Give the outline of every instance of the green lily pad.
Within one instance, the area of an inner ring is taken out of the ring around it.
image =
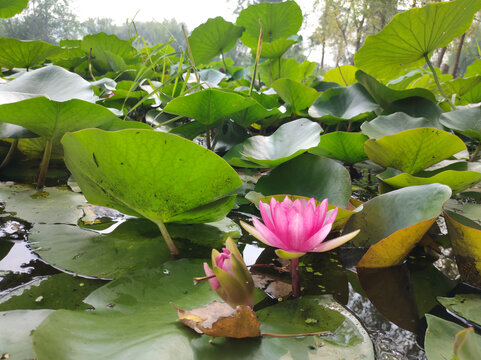
[[[8,18],[13,16],[19,13],[25,8],[26,8],[28,4],[28,0],[1,0],[0,3],[0,18]]]
[[[416,176],[404,173],[388,178],[381,178],[384,182],[396,188],[401,188],[411,186],[438,183],[449,186],[454,194],[458,193],[471,187],[481,181],[481,172],[471,171],[465,171],[445,170],[447,171],[442,171],[432,176]]]
[[[236,21],[236,25],[244,27],[245,30],[241,37],[241,41],[249,48],[257,48],[260,31],[260,23],[262,23],[263,35],[263,42],[270,43],[280,39],[285,39],[297,33],[301,27],[303,18],[301,9],[297,3],[293,1],[286,1],[281,3],[262,3],[250,6],[241,11]]]
[[[290,105],[293,113],[299,114],[301,110],[303,110],[311,106],[314,102],[319,96],[319,94],[316,90],[301,83],[290,79],[278,79],[271,84],[271,87],[277,92],[284,102]]]
[[[372,113],[380,107],[371,97],[361,84],[355,84],[348,87],[331,88],[321,94],[309,109],[309,115],[322,121],[328,124],[335,124],[341,121],[356,121],[365,120],[372,116]]]
[[[53,310],[17,310],[13,311],[0,312],[0,347],[2,355],[8,354],[11,359],[31,359],[35,358],[31,335],[32,332]]]
[[[0,184],[0,201],[5,203],[5,211],[13,214],[17,217],[34,224],[39,223],[61,223],[65,224],[76,225],[78,221],[83,215],[81,207],[86,203],[85,199],[81,194],[75,193],[67,189],[51,187],[46,187],[40,192],[28,186],[7,184]]]
[[[444,112],[436,103],[421,97],[413,97],[396,101],[389,106],[384,112],[383,114],[392,114],[398,112],[403,112],[410,116],[415,117],[424,117],[433,121],[436,121],[436,125],[431,127],[442,128],[438,121],[440,116]]]
[[[469,29],[475,14],[481,7],[481,0],[458,0],[445,3],[431,3],[421,8],[414,8],[396,15],[388,25],[376,35],[369,36],[362,47],[355,55],[354,60],[356,66],[377,78],[385,79],[394,77],[406,69],[421,66],[425,63],[424,56],[430,56],[434,50],[448,45],[454,38],[462,35]]]
[[[326,72],[324,76],[323,81],[328,82],[333,82],[339,84],[343,86],[349,86],[354,84],[358,81],[356,78],[356,73],[358,70],[357,68],[351,65],[342,65],[337,67]]]
[[[208,20],[194,29],[189,37],[189,42],[194,60],[196,65],[208,63],[214,57],[225,53],[234,47],[238,38],[240,37],[244,30],[241,26],[237,26],[225,20],[220,16]]]
[[[307,61],[300,64],[294,59],[281,57],[277,59],[272,59],[259,65],[259,75],[262,81],[268,86],[274,81],[281,78],[290,79],[299,82],[301,82],[310,76],[316,68],[316,63]]]
[[[233,339],[217,338],[212,345],[209,337],[200,335],[175,322],[177,314],[170,304],[189,309],[202,306],[217,297],[207,282],[193,286],[192,278],[203,274],[201,260],[183,260],[167,263],[158,270],[136,272],[110,283],[91,294],[85,301],[95,307],[95,313],[84,313],[60,310],[47,319],[34,333],[35,352],[40,360],[55,357],[68,351],[70,359],[79,359],[88,356],[101,359],[122,359],[134,354],[136,359],[154,359],[161,351],[164,357],[208,359],[218,358],[229,349],[231,359],[240,359],[259,357],[277,360],[281,355],[300,354],[318,359],[328,359],[338,355],[355,359],[374,359],[372,345],[366,332],[352,315],[329,297],[308,297],[290,302],[281,303],[280,307],[272,306],[259,312],[259,318],[264,321],[266,331],[280,333],[289,331],[283,316],[286,309],[297,309],[290,322],[292,330],[319,331],[326,329],[333,330],[333,335],[321,338],[324,346],[310,350],[309,345],[317,345],[318,337],[293,338]],[[118,341],[122,341],[123,346],[115,345]],[[62,336],[58,335],[62,328]]]
[[[481,325],[481,314],[478,312],[481,307],[481,296],[474,294],[457,294],[454,298],[442,297],[438,297],[438,301],[446,308],[463,317],[466,319]]]
[[[371,139],[365,142],[364,147],[366,153],[372,161],[384,167],[389,167],[401,170],[409,174],[414,174],[451,156],[461,151],[466,150],[466,146],[462,140],[457,136],[441,130],[433,128],[417,128],[403,131],[393,135],[388,135],[376,140]]]
[[[117,118],[115,118],[110,121],[99,126],[97,127],[100,129],[108,131],[115,131],[127,129],[142,129],[153,130],[151,126],[145,123],[140,122],[138,121],[134,121],[124,120]]]
[[[308,154],[304,154],[282,165],[271,171],[271,173],[260,178],[256,184],[255,191],[262,193],[264,195],[288,194],[312,197],[318,200],[328,199],[331,205],[338,206],[346,209],[351,193],[351,184],[349,172],[340,164],[334,160]]]
[[[450,238],[461,278],[466,282],[471,285],[481,288],[481,245],[479,241],[481,234],[481,225],[459,214],[449,211],[445,211],[444,216],[448,229],[449,238]]]
[[[271,108],[267,108],[257,100],[253,99],[253,105],[243,110],[230,114],[229,117],[233,119],[237,124],[245,128],[247,128],[252,124],[270,117],[276,117],[281,114],[280,110],[276,107]]]
[[[192,118],[207,126],[212,125],[231,114],[246,109],[255,104],[255,100],[235,93],[213,88],[209,88],[192,94],[175,98],[168,103],[164,109],[164,112],[184,116]]]
[[[89,306],[81,301],[94,290],[105,284],[104,281],[80,278],[65,274],[57,274],[47,278],[39,279],[8,294],[0,299],[0,311],[26,309],[56,309],[85,310]]]
[[[109,71],[118,71],[121,69],[115,68],[115,60],[120,58],[123,62],[122,66],[124,66],[125,62],[134,57],[137,52],[128,40],[121,40],[115,35],[108,35],[102,32],[94,35],[85,35],[80,44],[80,48],[87,54],[89,54],[91,50],[92,58],[92,66],[100,73],[105,73]]]
[[[427,313],[426,317],[428,325],[428,329],[426,330],[425,345],[426,357],[430,360],[437,360],[454,359],[454,346],[456,335],[466,329],[458,324],[436,317]],[[481,346],[481,336],[475,334],[474,339],[475,344],[479,349]],[[461,360],[469,360],[470,358],[457,358]]]
[[[321,136],[321,141],[317,147],[309,150],[310,153],[336,159],[348,164],[353,164],[367,159],[368,158],[364,151],[364,143],[368,138],[367,136],[361,133],[339,132],[333,132]]]
[[[281,126],[270,136],[253,136],[242,143],[237,145],[227,152],[224,159],[234,166],[246,167],[273,168],[305,152],[309,149],[318,145],[320,140],[320,134],[322,130],[320,125],[307,119],[298,119],[285,124]]]
[[[302,41],[302,37],[294,35],[286,39],[282,38],[271,42],[263,42],[262,45],[260,57],[263,58],[273,59],[277,59],[283,55],[292,45],[300,41]],[[252,48],[252,54],[256,54],[257,50],[257,46],[254,48]]]
[[[404,229],[407,229],[416,224],[433,219],[433,223],[441,212],[443,204],[451,197],[451,191],[448,186],[439,184],[432,184],[428,185],[413,186],[394,191],[378,196],[363,204],[363,209],[352,216],[346,225],[345,230],[348,233],[357,229],[361,229],[359,235],[351,241],[351,245],[368,247],[379,242]],[[408,243],[404,237],[399,238],[400,244],[391,243],[391,248],[393,257],[398,246],[402,246]]]
[[[29,241],[33,250],[45,261],[57,267],[74,273],[102,278],[116,278],[137,269],[148,268],[153,268],[170,259],[170,254],[157,227],[146,219],[129,219],[116,227],[112,230],[99,232],[68,225],[54,224],[38,224],[33,227],[29,236]],[[203,254],[207,257],[212,247],[220,247],[228,236],[236,238],[240,236],[240,228],[230,220],[225,220],[213,223],[188,225],[168,224],[167,228],[172,237],[179,240],[178,244],[184,255],[199,256]],[[189,240],[199,246],[195,246],[190,242],[182,241],[183,238]]]
[[[91,127],[97,127],[118,117],[109,110],[103,106],[85,101],[76,99],[63,102],[57,102],[44,97],[37,97],[17,102],[0,105],[0,118],[5,122],[21,126],[44,138],[48,139],[54,142],[58,142],[65,133]]]
[[[70,72],[60,67],[52,65],[24,73],[19,77],[6,84],[0,85],[0,104],[17,101],[26,100],[25,94],[32,96],[44,96],[53,101],[62,102],[73,99],[77,99],[91,102],[95,102],[97,99],[90,83],[77,74]],[[9,101],[1,101],[5,96],[9,96]],[[12,98],[13,95],[18,96],[17,99]]]
[[[0,56],[0,66],[8,69],[19,68],[25,68],[29,69],[36,65],[41,65],[47,58],[54,57],[63,52],[63,49],[58,46],[49,44],[39,40],[33,41],[18,40],[13,38],[4,38],[0,38],[0,46],[2,49]]]
[[[225,161],[210,151],[192,142],[175,135],[139,129],[132,129],[110,132],[94,129],[87,129],[74,133],[66,134],[62,140],[65,152],[65,161],[89,202],[114,208],[124,213],[147,218],[154,222],[173,222],[176,216],[182,216],[181,222],[207,222],[222,219],[230,209],[227,205],[232,203],[233,199],[229,194],[243,184],[238,175]],[[192,211],[190,217],[187,211]]]
[[[362,84],[367,91],[378,104],[385,109],[389,107],[389,105],[396,101],[414,97],[421,97],[436,103],[436,99],[432,92],[426,89],[421,88],[417,88],[405,90],[394,90],[380,83],[373,77],[360,70],[356,74],[356,78],[360,84]]]
[[[379,116],[373,120],[368,122],[364,122],[361,126],[362,133],[368,136],[372,139],[378,139],[388,135],[393,135],[405,130],[426,127],[437,128],[442,129],[442,126],[439,121],[422,117],[413,117],[403,112],[397,112],[392,114]]]
[[[460,132],[465,135],[476,139],[481,141],[481,107],[458,110],[442,114],[440,120],[443,125],[449,128]]]

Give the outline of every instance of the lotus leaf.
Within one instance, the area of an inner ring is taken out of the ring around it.
[[[58,46],[52,45],[39,40],[33,41],[18,40],[13,38],[4,38],[0,38],[0,46],[3,50],[0,54],[0,66],[10,69],[17,68],[24,68],[29,69],[37,65],[41,65],[47,58],[51,58],[62,53],[63,49]],[[0,9],[0,15],[1,13],[1,7]]]
[[[320,134],[322,130],[320,125],[307,119],[298,119],[285,124],[281,126],[270,136],[262,136],[260,135],[251,137],[242,143],[237,145],[227,152],[224,159],[234,166],[246,167],[273,168],[305,152],[309,149],[318,145],[320,140]]]
[[[240,37],[244,30],[241,26],[237,26],[231,23],[226,21],[221,17],[216,17],[208,20],[194,29],[189,38],[189,42],[194,60],[196,65],[208,63],[214,56],[222,55],[234,47],[238,38]]]
[[[466,32],[472,23],[474,15],[481,7],[481,0],[458,0],[442,3],[431,3],[421,8],[414,8],[396,15],[388,25],[376,35],[369,36],[354,58],[355,66],[378,78],[384,79],[396,76],[406,69],[420,66],[425,63],[424,56],[430,56],[434,50],[448,45],[455,37],[460,36]]]
[[[461,151],[466,150],[466,146],[460,138],[454,135],[438,129],[432,128],[417,128],[403,131],[393,135],[388,135],[376,140],[371,139],[365,142],[364,147],[367,156],[374,162],[384,167],[389,167],[401,170],[409,174],[414,174],[451,156]]]
[[[255,190],[265,195],[289,194],[315,198],[320,201],[326,198],[329,200],[329,204],[347,209],[348,203],[351,193],[351,183],[349,173],[343,166],[334,160],[309,154],[305,154],[283,164],[274,170],[268,175],[261,177],[256,184]]]
[[[363,87],[361,84],[356,84],[346,87],[331,88],[322,93],[309,109],[309,115],[322,121],[328,124],[334,124],[343,121],[357,121],[369,119],[374,111],[378,109],[379,107]]]
[[[368,138],[367,136],[361,133],[339,132],[333,132],[321,136],[321,141],[317,147],[309,150],[310,153],[336,159],[348,164],[353,164],[367,159],[367,156],[364,151],[364,143]]]

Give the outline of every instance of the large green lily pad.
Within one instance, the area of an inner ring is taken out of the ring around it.
[[[102,278],[116,278],[137,269],[157,267],[164,262],[171,259],[170,254],[157,227],[146,219],[129,219],[116,227],[112,230],[100,232],[69,225],[55,224],[36,224],[31,230],[29,241],[33,250],[45,261],[54,266],[74,273]],[[167,228],[172,237],[177,240],[178,245],[185,256],[208,256],[212,247],[220,248],[227,237],[239,238],[241,229],[231,220],[225,218],[223,221],[206,224],[168,224]]]
[[[365,142],[364,147],[366,153],[372,161],[384,167],[389,167],[401,170],[409,174],[414,174],[451,156],[461,151],[466,150],[466,146],[460,138],[447,132],[433,128],[417,128],[403,131],[393,135],[385,136],[377,140],[371,139]]]
[[[418,88],[403,90],[394,90],[380,83],[373,77],[360,70],[356,72],[356,78],[360,84],[362,84],[367,91],[378,104],[385,109],[389,107],[389,105],[396,101],[414,97],[421,97],[431,101],[436,102],[436,97],[428,89]]]
[[[481,315],[479,311],[481,307],[481,296],[474,294],[459,294],[452,298],[444,297],[438,297],[438,301],[446,308],[465,318],[466,319],[481,325]]]
[[[290,79],[278,79],[271,84],[271,87],[277,92],[284,102],[290,105],[293,113],[298,113],[303,110],[311,106],[320,94],[316,90],[301,83]]]
[[[363,204],[363,209],[352,216],[345,226],[345,231],[349,232],[360,229],[359,235],[351,241],[351,245],[358,246],[371,247],[361,260],[359,266],[370,267],[385,267],[395,265],[401,262],[428,230],[441,212],[443,204],[451,197],[451,190],[448,186],[439,184],[412,186],[378,196]]]
[[[426,330],[425,345],[426,357],[430,360],[437,360],[454,359],[454,346],[456,335],[466,329],[458,324],[440,318],[427,313],[426,317],[428,325],[428,329]],[[473,340],[478,349],[481,347],[481,336],[475,335]],[[469,358],[457,358],[461,360],[469,360]]]
[[[64,147],[66,165],[73,174],[87,199],[91,203],[115,208],[124,213],[147,218],[152,221],[173,222],[177,217],[177,222],[205,222],[222,219],[232,206],[233,197],[229,194],[242,184],[238,175],[225,161],[210,151],[190,141],[175,135],[139,129],[131,129],[114,132],[108,132],[96,129],[88,129],[73,133],[66,134],[62,140]]]
[[[44,96],[53,101],[60,102],[76,99],[95,102],[97,99],[90,83],[77,74],[70,72],[60,67],[52,65],[24,73],[19,77],[6,84],[0,85],[0,104],[23,100],[26,100],[26,95],[30,96]],[[5,96],[9,97],[8,101],[1,101]],[[16,100],[13,96],[17,96]]]
[[[355,121],[364,120],[372,117],[372,113],[380,107],[371,97],[361,84],[355,84],[348,87],[343,87],[331,88],[321,94],[309,109],[309,115],[329,124],[337,123],[340,121]]]
[[[364,143],[368,138],[367,136],[361,133],[339,132],[333,132],[321,136],[321,141],[317,147],[309,150],[310,153],[336,159],[348,164],[353,164],[367,159],[368,158],[364,151]]]
[[[472,108],[453,111],[442,114],[440,120],[443,125],[451,129],[458,131],[467,136],[477,139],[481,142],[481,107],[475,107],[477,108]]]
[[[31,333],[53,310],[17,310],[13,311],[0,312],[0,349],[1,355],[8,354],[9,358],[12,359],[26,360],[35,358],[35,355],[33,351]]]
[[[450,187],[454,194],[458,193],[471,187],[481,181],[481,172],[473,171],[467,171],[445,170],[430,176],[416,176],[404,173],[388,178],[382,178],[383,181],[393,187],[398,188],[419,185],[438,183],[446,185]]]
[[[8,18],[13,16],[21,12],[28,4],[28,0],[0,0],[0,18]]]
[[[459,0],[449,2],[431,3],[421,8],[414,8],[396,15],[388,25],[376,35],[369,36],[354,58],[355,66],[378,78],[384,79],[394,77],[406,69],[420,66],[425,63],[424,56],[430,56],[434,50],[448,45],[455,37],[460,36],[468,30],[475,14],[481,7],[481,0]]]
[[[97,127],[118,117],[108,109],[103,106],[85,101],[76,99],[63,102],[57,102],[44,97],[37,97],[17,102],[0,105],[0,117],[2,121],[21,126],[51,141],[58,142],[65,133],[91,127]]]
[[[260,178],[256,184],[255,191],[262,193],[264,195],[288,194],[312,197],[320,201],[327,198],[332,205],[341,207],[346,209],[351,193],[351,183],[349,173],[343,166],[334,160],[309,154],[304,154],[274,169],[271,173]]]
[[[29,222],[33,224],[38,223],[52,223],[76,225],[78,221],[82,216],[83,212],[81,208],[86,202],[85,198],[80,194],[71,191],[65,188],[46,187],[40,192],[28,186],[8,184],[0,184],[0,201],[5,203],[5,211],[13,214],[17,217]]]
[[[357,82],[356,76],[357,68],[351,65],[342,65],[337,67],[326,72],[324,76],[323,81],[328,82],[333,82],[339,84],[343,86],[348,86],[352,85]]]
[[[178,316],[170,304],[189,309],[204,305],[217,297],[207,282],[193,286],[192,278],[203,274],[202,261],[185,259],[168,263],[158,270],[136,272],[110,283],[91,294],[85,301],[95,307],[95,312],[89,313],[58,311],[46,320],[34,333],[35,349],[38,359],[60,358],[68,352],[70,359],[78,359],[90,356],[99,359],[123,359],[132,355],[137,359],[149,359],[157,357],[160,352],[164,358],[201,359],[218,358],[229,349],[230,357],[236,359],[257,357],[275,359],[287,355],[287,359],[298,358],[288,354],[300,354],[318,359],[329,359],[336,355],[355,359],[374,359],[372,345],[367,334],[353,316],[329,297],[308,297],[290,302],[281,303],[280,307],[272,306],[259,312],[258,316],[264,323],[261,330],[265,332],[286,333],[290,330],[315,332],[324,329],[331,330],[335,333],[327,338],[308,337],[302,339],[268,338],[235,340],[217,337],[212,345],[209,337],[199,335],[175,321]],[[286,310],[297,309],[287,327],[284,317]],[[314,346],[320,341],[324,342],[322,347]],[[117,346],[120,340],[124,346]]]
[[[405,130],[424,127],[429,127],[442,129],[442,125],[435,119],[430,119],[422,117],[413,117],[403,112],[396,112],[392,114],[379,116],[373,120],[368,122],[364,122],[361,126],[361,131],[372,139],[378,139],[388,135],[393,135]]]
[[[170,101],[164,109],[164,112],[192,118],[207,126],[212,125],[231,114],[248,108],[256,104],[254,99],[235,93],[213,88],[209,88],[204,90],[196,92],[192,94],[176,98]]]
[[[268,87],[274,81],[281,78],[285,78],[300,82],[306,79],[312,74],[316,67],[316,63],[308,61],[305,61],[300,64],[294,59],[281,57],[277,59],[272,59],[259,65],[259,74],[262,80]]]
[[[0,299],[0,311],[27,309],[58,309],[85,310],[89,306],[82,301],[86,296],[96,289],[105,284],[105,281],[75,277],[68,274],[56,274],[48,278],[39,279],[9,293]]]
[[[92,66],[98,71],[103,74],[109,71],[119,71],[118,65],[125,66],[125,62],[127,62],[135,56],[137,52],[128,40],[120,40],[115,34],[108,35],[102,32],[92,35],[86,35],[82,40],[79,47],[87,54],[92,54]]]
[[[318,145],[320,140],[321,126],[317,123],[304,118],[292,121],[281,126],[270,136],[262,136],[260,135],[251,137],[242,143],[235,146],[225,154],[224,159],[234,166],[246,167],[271,168],[275,167],[305,152],[309,149]]]
[[[3,50],[0,54],[0,66],[8,69],[19,68],[25,68],[29,69],[36,65],[41,65],[47,58],[54,57],[63,52],[63,49],[58,46],[49,44],[39,40],[33,41],[18,40],[13,38],[4,38],[0,38],[0,46]]]
[[[241,11],[236,21],[236,25],[244,27],[245,30],[241,37],[241,41],[248,47],[253,49],[257,47],[258,40],[260,32],[260,23],[262,23],[263,35],[263,41],[267,43],[273,42],[279,39],[285,39],[292,35],[296,35],[302,24],[302,13],[301,9],[297,3],[293,1],[287,1],[280,3],[262,3],[250,6]]]
[[[189,37],[189,42],[194,60],[196,65],[207,63],[214,57],[225,53],[234,47],[238,38],[239,38],[244,30],[241,26],[237,26],[225,20],[220,16],[208,20],[194,29]]]

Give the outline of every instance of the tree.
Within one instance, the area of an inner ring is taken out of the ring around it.
[[[51,43],[56,44],[62,39],[75,39],[79,37],[81,28],[76,16],[70,9],[69,0],[30,0],[27,8],[19,15],[13,18],[0,21],[0,35],[25,40],[41,40]]]

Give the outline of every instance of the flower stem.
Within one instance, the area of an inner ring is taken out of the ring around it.
[[[293,297],[297,297],[296,298],[300,296],[300,290],[299,269],[299,258],[294,258],[296,259],[291,259],[291,275],[292,293]]]

